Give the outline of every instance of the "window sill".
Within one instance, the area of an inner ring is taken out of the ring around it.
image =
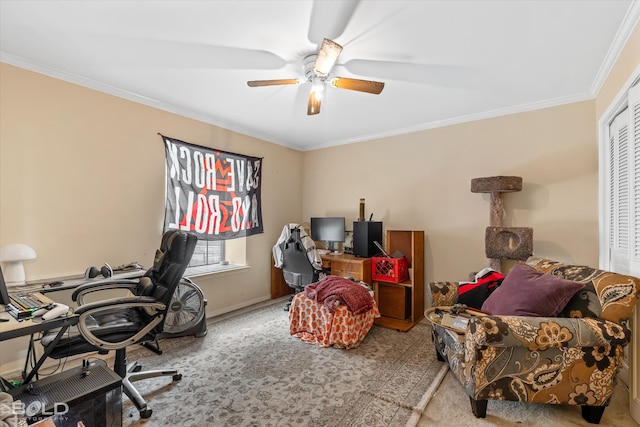
[[[190,278],[196,277],[224,273],[247,270],[249,267],[248,265],[232,264],[225,265],[217,264],[210,265],[193,267],[188,267],[183,275]]]

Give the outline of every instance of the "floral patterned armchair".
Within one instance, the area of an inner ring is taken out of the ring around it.
[[[581,290],[571,298],[559,317],[472,315],[464,334],[460,334],[435,323],[432,332],[439,360],[446,361],[469,395],[473,413],[476,417],[485,418],[488,399],[558,404],[581,405],[583,418],[589,422],[598,424],[613,392],[615,378],[621,366],[624,348],[632,338],[627,323],[640,296],[640,279],[583,266],[567,265],[546,259],[531,257],[525,262],[537,271],[586,284]],[[436,282],[430,284],[432,306],[450,306],[457,303],[459,282]]]

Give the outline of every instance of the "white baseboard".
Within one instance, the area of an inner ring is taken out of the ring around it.
[[[269,296],[266,296],[243,302],[243,303],[217,310],[207,311],[207,322],[214,322],[222,320],[230,317],[268,305],[282,303],[290,297],[288,296],[277,299],[273,299]],[[65,359],[60,359],[61,361],[53,359],[47,359],[39,369],[40,377],[44,377],[59,372],[56,368],[59,364],[63,370],[81,365],[82,359],[93,358],[99,358],[108,362],[113,361],[113,354],[101,355],[96,352],[72,356]],[[0,376],[9,380],[22,380],[22,368],[16,369],[15,368],[0,372]]]
[[[71,356],[64,359],[52,359],[50,358],[45,361],[38,371],[39,377],[44,378],[51,375],[59,373],[67,369],[82,365],[82,359],[100,359],[105,361],[109,366],[109,363],[113,358],[112,354],[102,355],[96,352],[92,353],[87,353]],[[22,381],[22,369],[15,369],[5,372],[1,372],[0,376],[8,380],[15,380]]]
[[[631,347],[633,343],[631,343],[624,348],[624,354],[622,360],[620,369],[617,377],[629,390],[630,386],[630,357]]]
[[[242,303],[231,306],[224,307],[223,309],[213,310],[207,310],[206,316],[209,321],[223,315],[229,314],[233,314],[235,315],[237,311],[245,309],[252,310],[257,308],[261,305],[269,305],[272,303],[276,303],[284,299],[273,299],[269,296],[264,296],[253,300],[249,300]],[[288,299],[289,296],[285,297]]]
[[[629,367],[624,361],[623,363],[618,374],[618,379],[628,388],[630,388],[630,372]]]

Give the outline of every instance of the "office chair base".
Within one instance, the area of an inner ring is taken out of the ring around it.
[[[163,376],[171,376],[174,382],[182,379],[182,374],[178,373],[177,370],[161,370],[141,371],[142,367],[138,362],[134,362],[127,365],[127,372],[122,381],[123,389],[125,393],[134,404],[139,411],[141,419],[149,418],[152,414],[153,411],[147,407],[147,403],[140,393],[132,383],[136,381]]]

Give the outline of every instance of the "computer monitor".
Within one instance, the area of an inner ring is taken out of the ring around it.
[[[340,243],[345,241],[345,217],[316,217],[311,219],[310,223],[311,227],[311,236],[314,241],[321,241],[327,243],[327,249],[335,252],[335,243]]]
[[[0,266],[0,305],[5,305],[9,304],[10,301],[7,288],[4,279],[2,271],[2,269]]]

